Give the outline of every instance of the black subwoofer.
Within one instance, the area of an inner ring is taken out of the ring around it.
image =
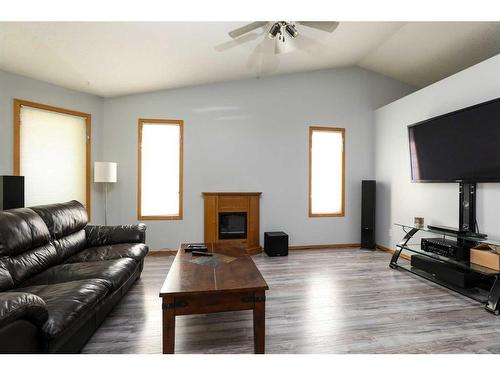
[[[376,191],[376,181],[372,180],[362,180],[361,213],[361,248],[371,249],[375,249],[375,213]]]
[[[288,256],[288,235],[283,232],[264,232],[264,249],[265,253],[269,256]]]
[[[4,210],[17,208],[21,208],[25,206],[24,178],[24,176],[0,176],[0,210]]]

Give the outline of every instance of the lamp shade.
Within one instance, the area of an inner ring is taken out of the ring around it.
[[[117,163],[111,162],[94,162],[94,182],[109,183],[117,183]]]

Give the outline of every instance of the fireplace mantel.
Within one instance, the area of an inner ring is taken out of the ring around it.
[[[204,202],[204,243],[224,243],[241,246],[249,254],[256,254],[261,252],[260,240],[259,223],[260,210],[259,203],[262,192],[203,192]],[[235,213],[246,214],[246,238],[223,239],[219,238],[220,229],[219,224],[219,216],[229,213]]]

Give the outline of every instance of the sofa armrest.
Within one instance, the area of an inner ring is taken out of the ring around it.
[[[123,243],[145,243],[146,224],[138,224],[136,225],[104,226],[94,225],[87,225],[85,228],[87,243],[89,247],[109,245]]]
[[[48,311],[45,302],[39,297],[31,293],[15,292],[2,292],[0,295],[0,328],[1,328],[17,320],[23,319],[30,321],[39,327],[48,319]]]

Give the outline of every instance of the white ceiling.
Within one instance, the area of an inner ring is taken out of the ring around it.
[[[119,23],[103,22],[20,22],[14,23],[0,22],[0,69],[34,78],[77,90],[107,97],[170,88],[260,76],[356,65],[381,73],[419,87],[425,86],[494,55],[500,53],[500,23],[490,22],[342,22],[333,35],[298,25],[300,36],[295,42],[300,48],[284,54],[275,55],[272,40],[266,37],[266,29],[258,29],[234,43],[226,33],[245,22],[123,22]]]

